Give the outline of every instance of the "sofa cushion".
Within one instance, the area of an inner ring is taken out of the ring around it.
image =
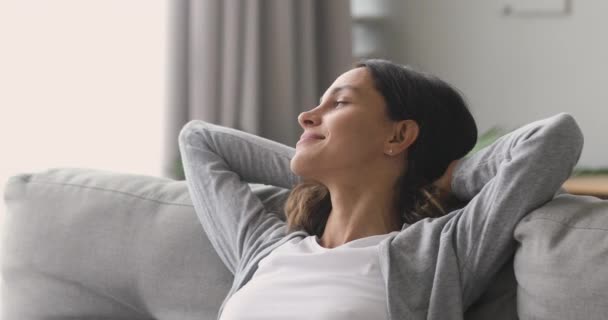
[[[514,266],[515,275],[518,283],[517,299],[518,313],[521,319],[587,319],[606,319],[608,315],[608,201],[588,196],[576,196],[568,194],[560,194],[552,201],[526,216],[518,225],[515,231],[515,238],[521,243],[515,255]]]
[[[215,319],[220,305],[231,285],[233,276],[224,266],[207,239],[194,212],[185,182],[155,177],[109,172],[97,170],[64,168],[12,177],[6,185],[5,198],[7,213],[4,219],[3,242],[1,262],[3,278],[2,293],[4,300],[2,319],[94,318],[99,319]],[[288,190],[270,186],[251,184],[252,188],[267,207],[277,210],[288,194]]]

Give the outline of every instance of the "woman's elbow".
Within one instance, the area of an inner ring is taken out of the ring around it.
[[[557,119],[553,129],[559,139],[558,144],[567,148],[569,150],[565,150],[566,156],[571,156],[574,163],[578,162],[584,145],[584,136],[580,127],[574,117],[568,113],[560,113],[555,116]]]

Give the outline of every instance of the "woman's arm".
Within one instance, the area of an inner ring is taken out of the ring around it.
[[[286,232],[285,224],[278,214],[267,212],[259,198],[252,193],[248,183],[259,183],[289,188],[300,182],[300,178],[290,171],[290,160],[295,152],[293,148],[249,133],[199,120],[192,120],[182,128],[179,137],[179,145],[189,192],[197,215],[210,241],[226,266],[234,273],[242,261],[251,258],[254,251],[263,249],[269,242],[282,238]]]
[[[515,249],[513,230],[523,216],[551,200],[563,183],[570,175],[581,154],[583,143],[583,136],[576,122],[569,114],[563,113],[528,124],[502,137],[489,146],[454,163],[451,190],[458,199],[471,201],[455,216],[454,223],[445,228],[453,228],[452,239],[457,251],[464,291],[465,308],[479,295],[499,269],[512,255]]]

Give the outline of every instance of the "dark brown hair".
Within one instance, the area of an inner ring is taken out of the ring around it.
[[[389,118],[394,121],[410,119],[417,122],[420,129],[417,139],[408,149],[407,167],[404,174],[400,176],[395,187],[397,191],[394,201],[402,222],[411,224],[428,217],[438,217],[446,214],[445,205],[453,201],[431,183],[441,177],[451,162],[464,156],[473,148],[477,140],[477,126],[462,97],[453,87],[435,76],[414,70],[410,67],[379,59],[371,59],[358,62],[354,68],[365,67],[370,71],[376,88],[384,98]],[[292,189],[284,206],[289,230],[304,230],[312,235],[322,236],[332,206],[328,189],[321,184],[314,182],[302,182]]]

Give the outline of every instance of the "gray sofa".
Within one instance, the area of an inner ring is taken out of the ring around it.
[[[32,174],[23,174],[11,178],[6,185],[5,198],[7,213],[4,219],[1,258],[3,310],[1,319],[35,320],[40,319],[216,319],[219,305],[231,286],[232,274],[225,268],[206,237],[194,213],[185,182],[161,178],[88,169],[60,168]],[[519,223],[514,235],[520,243],[513,260],[508,263],[485,294],[467,312],[465,319],[608,319],[608,202],[596,198],[563,194],[530,214]],[[290,190],[251,183],[251,187],[269,209],[280,210]],[[552,208],[556,206],[570,208],[557,216]]]

